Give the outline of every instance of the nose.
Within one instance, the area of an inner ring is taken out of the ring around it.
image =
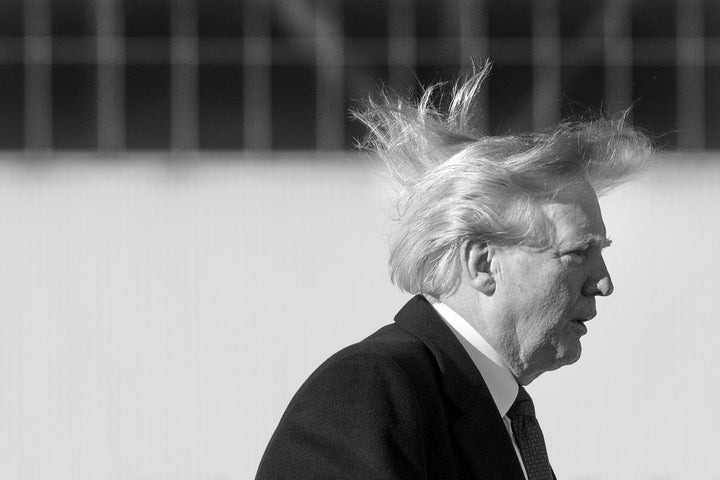
[[[604,260],[600,257],[597,267],[594,269],[593,274],[589,275],[583,288],[583,294],[587,296],[608,296],[612,294],[614,290],[614,287],[609,273],[605,264]]]

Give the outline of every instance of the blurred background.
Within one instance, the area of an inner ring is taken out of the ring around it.
[[[562,118],[599,110],[612,115],[634,103],[633,122],[658,136],[661,145],[670,149],[711,149],[720,146],[718,126],[719,107],[705,101],[717,97],[720,83],[720,4],[707,0],[612,0],[585,2],[566,0],[460,0],[272,1],[250,0],[5,0],[0,3],[0,148],[4,151],[77,151],[98,153],[150,151],[338,151],[349,147],[362,130],[347,118],[348,107],[384,86],[406,95],[433,81],[454,79],[458,73],[489,58],[497,65],[486,89],[482,129],[491,134],[548,127]]]
[[[271,434],[291,396],[315,367],[332,353],[388,323],[409,296],[394,289],[386,276],[386,240],[392,203],[378,167],[352,149],[364,130],[347,116],[349,108],[385,87],[412,98],[433,81],[450,81],[489,58],[495,66],[483,92],[478,129],[492,135],[543,129],[567,118],[620,113],[632,105],[629,121],[652,135],[661,151],[646,176],[601,201],[613,246],[606,255],[617,293],[600,302],[578,365],[543,376],[531,386],[556,474],[562,479],[717,479],[715,430],[720,426],[720,411],[708,408],[718,396],[717,247],[720,237],[720,3],[710,0],[384,0],[1,0],[0,5],[0,325],[0,479],[251,479]]]

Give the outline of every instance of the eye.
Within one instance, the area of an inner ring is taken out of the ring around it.
[[[573,263],[579,263],[583,261],[590,256],[590,247],[584,247],[580,248],[566,252],[565,255],[570,258]]]

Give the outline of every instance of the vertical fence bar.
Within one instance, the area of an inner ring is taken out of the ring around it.
[[[415,7],[414,0],[390,0],[388,7],[388,82],[391,88],[399,90],[408,83],[408,79],[414,74],[417,59],[415,35]]]
[[[704,79],[705,51],[703,20],[703,5],[701,0],[682,0],[677,2],[677,18],[677,94],[678,116],[678,147],[682,149],[701,149],[705,147],[705,83]]]
[[[320,150],[341,150],[344,145],[344,117],[345,113],[344,90],[344,53],[343,30],[339,2],[326,2],[321,10],[320,4],[316,4],[315,21],[316,77],[316,106],[317,114],[316,137],[316,148]]]
[[[171,128],[171,151],[193,151],[198,149],[198,58],[197,15],[195,0],[174,0],[172,4],[171,17]]]
[[[469,66],[473,63],[476,65],[482,65],[489,56],[488,19],[488,6],[486,0],[459,0],[458,10],[459,22],[460,48],[460,54],[459,63],[464,66]]]
[[[631,28],[632,15],[631,4],[628,0],[606,0],[604,20],[604,57],[605,67],[604,106],[605,113],[609,115],[616,115],[632,105],[632,66],[633,58]],[[630,111],[626,120],[631,121],[631,111]]]
[[[50,4],[48,0],[24,0],[24,67],[25,71],[24,90],[24,135],[25,149],[35,151],[47,151],[52,149],[52,54],[51,15]]]
[[[465,68],[470,68],[473,64],[480,68],[489,57],[488,18],[487,2],[483,0],[459,0],[458,10],[460,43],[460,53],[459,64]],[[475,126],[480,132],[489,133],[489,100],[487,88],[483,88],[479,94],[475,108],[479,112],[475,117]]]
[[[558,4],[558,0],[544,0],[532,2],[532,33],[533,89],[533,129],[538,130],[556,123],[559,119],[561,92],[561,47]]]
[[[125,90],[123,68],[125,60],[125,50],[120,3],[116,0],[96,0],[97,59],[98,64],[97,99],[97,115],[98,149],[102,151],[125,150],[125,115],[124,108]]]
[[[245,0],[244,5],[244,18],[243,59],[244,83],[243,101],[244,109],[243,138],[245,150],[266,150],[271,148],[272,137],[271,132],[272,120],[271,73],[270,68],[272,60],[272,43],[270,17],[270,7],[271,1],[261,2]]]

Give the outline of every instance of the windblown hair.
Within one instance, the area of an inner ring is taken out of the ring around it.
[[[467,240],[506,246],[514,245],[543,248],[551,246],[553,232],[541,208],[542,204],[553,199],[563,187],[589,183],[599,196],[640,172],[651,152],[651,145],[646,136],[625,124],[624,119],[565,122],[550,132],[517,135],[485,136],[473,129],[476,99],[491,67],[488,62],[482,69],[457,82],[449,96],[449,107],[444,111],[435,105],[442,100],[442,84],[435,84],[425,89],[420,101],[414,102],[392,97],[385,92],[376,100],[370,100],[364,110],[352,113],[371,130],[360,147],[368,149],[385,163],[398,187],[396,229],[390,240],[389,270],[393,284],[410,293],[424,293],[439,297],[455,292],[459,282],[461,245]]]

